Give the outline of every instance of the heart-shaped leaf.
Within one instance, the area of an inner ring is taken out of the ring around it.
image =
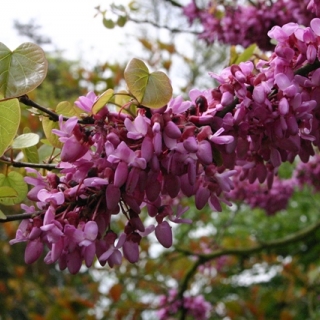
[[[28,192],[28,188],[23,176],[19,173],[15,171],[12,171],[7,174],[9,175],[0,174],[0,187],[8,187],[14,189],[17,195],[18,196],[12,197],[1,197],[0,200],[0,204],[6,205],[9,206],[20,203],[25,199]]]
[[[39,143],[40,138],[38,134],[32,133],[25,133],[15,138],[12,144],[12,148],[15,149],[22,149],[34,146]]]
[[[20,108],[19,104],[18,99],[11,99],[4,101],[0,101],[0,156],[2,156],[6,150],[11,144],[17,132],[20,122]]]
[[[112,98],[114,93],[114,90],[112,89],[107,89],[106,91],[102,93],[94,103],[92,108],[92,112],[93,114],[97,114]]]
[[[2,43],[0,43],[0,97],[9,98],[18,97],[31,91],[41,84],[45,78],[47,73],[48,64],[43,51],[40,47],[32,43],[24,43],[13,51],[8,48]]]
[[[128,86],[130,92],[137,100],[141,104],[147,107],[152,108],[158,108],[162,107],[167,104],[170,100],[172,96],[172,87],[169,79],[165,73],[158,71],[150,73],[146,64],[142,61],[138,59],[134,58],[129,63],[126,68],[124,72],[124,76]]]

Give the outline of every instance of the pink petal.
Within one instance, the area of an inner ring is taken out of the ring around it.
[[[155,229],[155,234],[157,238],[161,245],[162,245],[166,248],[170,248],[171,247],[173,242],[172,233],[171,227],[167,221],[163,221],[163,222],[157,225]]]

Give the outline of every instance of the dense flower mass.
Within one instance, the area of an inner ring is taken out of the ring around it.
[[[319,0],[279,0],[275,1],[259,0],[255,2],[251,1],[246,5],[239,4],[237,0],[231,3],[224,4],[223,7],[214,1],[209,1],[208,7],[203,9],[198,8],[194,0],[191,3],[184,7],[183,11],[191,23],[198,18],[203,28],[200,37],[210,43],[216,40],[226,44],[248,46],[255,43],[263,50],[272,50],[274,47],[267,36],[267,32],[275,25],[282,26],[290,22],[294,22],[304,25],[308,25],[312,19],[320,15],[319,9],[320,5]]]
[[[314,153],[314,147],[320,147],[320,19],[314,18],[306,29],[294,23],[273,27],[268,35],[278,42],[274,52],[268,61],[260,61],[256,66],[250,61],[226,68],[219,75],[211,74],[219,83],[218,88],[202,91],[193,88],[190,93],[190,101],[185,101],[180,97],[173,98],[167,105],[159,109],[149,109],[143,106],[138,106],[136,115],[112,111],[106,106],[96,113],[91,110],[97,98],[93,92],[77,100],[76,105],[87,113],[87,121],[79,121],[74,117],[64,121],[60,116],[60,129],[53,131],[63,143],[59,174],[49,173],[43,177],[35,170],[30,169],[26,181],[33,186],[28,195],[29,199],[35,202],[37,208],[22,206],[25,211],[34,214],[34,218],[22,222],[12,243],[27,241],[25,256],[26,263],[31,263],[38,259],[46,246],[49,250],[45,258],[46,263],[58,262],[61,269],[68,268],[71,273],[78,273],[83,261],[89,268],[96,257],[101,264],[120,265],[123,257],[133,263],[139,260],[139,245],[142,238],[153,232],[160,243],[168,249],[173,243],[172,223],[192,223],[190,219],[183,218],[186,208],[181,207],[178,200],[181,195],[194,198],[196,207],[199,211],[208,203],[213,210],[221,211],[221,201],[230,204],[230,200],[243,200],[253,207],[262,202],[269,215],[280,209],[292,192],[291,186],[282,184],[274,178],[282,162],[291,162],[298,156],[306,163]],[[242,196],[244,187],[247,191],[258,187],[258,183],[266,183],[266,189],[286,190],[282,198],[270,192],[266,195],[253,193],[254,197]],[[118,219],[121,215],[126,218],[126,225],[119,231]],[[145,225],[146,215],[153,219],[153,223]],[[243,186],[242,180],[247,180],[252,186]],[[143,206],[147,214],[141,213]]]
[[[310,186],[314,191],[315,192],[319,192],[320,190],[320,154],[316,154],[308,163],[299,163],[296,168],[294,173],[294,177],[300,187],[302,187],[306,185]]]
[[[283,209],[286,209],[289,201],[293,193],[296,182],[294,178],[290,179],[281,179],[276,176],[273,182],[272,189],[268,188],[266,184],[260,184],[257,180],[253,183],[251,183],[247,180],[241,180],[241,172],[239,169],[239,174],[235,176],[233,180],[235,187],[228,195],[228,199],[233,202],[243,203],[248,205],[252,208],[260,208],[264,210],[269,215],[273,215],[277,212]]]

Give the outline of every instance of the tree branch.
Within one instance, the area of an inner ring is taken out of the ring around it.
[[[191,34],[200,35],[201,33],[201,32],[189,30],[184,30],[176,28],[171,28],[165,25],[160,25],[153,21],[147,20],[138,20],[134,18],[130,17],[128,17],[129,20],[133,22],[138,24],[142,24],[144,23],[149,24],[157,28],[161,29],[166,29],[173,33],[187,33]]]
[[[60,170],[61,169],[55,166],[57,165],[51,164],[44,164],[46,163],[41,164],[25,162],[22,162],[14,161],[7,157],[3,156],[1,157],[0,158],[0,162],[10,165],[14,167],[21,168],[29,167],[30,168],[43,169],[52,170],[56,169]]]
[[[196,254],[188,250],[176,248],[177,251],[182,253],[188,256],[196,256],[198,259],[189,270],[184,278],[180,288],[178,296],[182,301],[184,293],[187,289],[189,281],[190,281],[197,271],[197,268],[201,265],[209,261],[217,258],[223,256],[232,255],[241,257],[245,257],[251,254],[258,253],[264,250],[280,248],[303,240],[312,235],[316,230],[320,229],[320,220],[307,227],[287,236],[280,239],[274,240],[268,242],[262,243],[252,247],[248,248],[237,248],[223,249],[217,250],[209,254]],[[182,309],[181,313],[180,320],[184,320],[186,316],[186,310]]]
[[[20,102],[28,106],[33,107],[39,110],[48,115],[50,120],[55,121],[59,121],[59,117],[60,115],[55,112],[48,109],[38,104],[32,100],[26,95],[23,95],[18,98]],[[92,124],[94,123],[94,119],[91,117],[89,116],[81,120],[79,118],[78,123],[81,124]],[[70,118],[68,117],[63,116],[63,120],[66,121]]]
[[[19,97],[19,101],[24,104],[28,106],[33,107],[39,110],[48,115],[49,115],[49,119],[53,121],[58,121],[59,119],[59,114],[56,113],[44,107],[39,105],[35,102],[30,99],[29,98],[27,95],[24,95]],[[68,118],[64,117],[63,120],[68,120]]]
[[[171,4],[171,5],[176,7],[183,8],[183,7],[184,6],[179,3],[173,0],[165,0],[165,2],[167,2]]]
[[[1,219],[0,217],[0,223],[4,223],[12,221],[17,221],[26,219],[33,218],[42,213],[44,212],[40,211],[39,212],[31,213],[26,213],[10,215],[6,215],[6,219]]]
[[[274,240],[267,242],[261,242],[261,244],[254,246],[250,248],[232,248],[220,249],[213,252],[209,254],[196,254],[190,251],[182,249],[177,248],[176,250],[187,255],[192,256],[196,256],[204,263],[222,256],[229,255],[242,256],[242,257],[268,249],[274,249],[278,248],[298,242],[310,236],[314,232],[320,228],[320,220],[307,227],[285,237],[280,239]]]

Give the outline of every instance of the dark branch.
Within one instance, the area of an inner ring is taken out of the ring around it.
[[[24,95],[19,97],[19,101],[24,104],[28,106],[33,107],[48,115],[50,120],[55,121],[59,121],[59,117],[60,115],[55,112],[48,109],[38,104],[32,100],[26,95]],[[94,123],[94,119],[91,117],[89,116],[81,120],[79,118],[78,123],[81,124],[92,124]],[[66,121],[70,118],[63,116],[63,120]]]
[[[183,8],[183,7],[184,6],[179,3],[173,0],[165,0],[165,2],[167,2],[171,4],[171,5],[176,7]]]
[[[56,165],[52,164],[44,164],[46,163],[40,164],[26,162],[22,162],[14,161],[7,157],[3,156],[1,157],[0,158],[0,162],[10,165],[14,167],[21,168],[29,167],[30,168],[43,169],[52,170],[56,169],[60,169],[61,168],[57,168]]]
[[[30,99],[29,98],[27,95],[24,95],[19,97],[19,101],[24,104],[28,106],[33,107],[48,115],[49,115],[49,119],[53,121],[58,121],[59,119],[59,114],[56,113],[44,107],[39,105],[35,102]],[[62,119],[67,120],[69,119],[65,117]]]
[[[185,30],[176,28],[171,28],[165,25],[160,25],[153,21],[147,20],[138,20],[134,18],[130,17],[129,16],[129,20],[135,23],[140,24],[145,24],[143,23],[149,24],[157,28],[162,29],[166,29],[173,33],[187,33],[191,34],[200,35],[201,33],[201,32],[189,30]]]
[[[261,243],[255,246],[248,248],[229,248],[217,250],[210,254],[196,254],[188,250],[176,248],[177,251],[185,255],[190,256],[196,256],[198,259],[193,265],[187,273],[181,285],[178,296],[182,299],[185,291],[187,290],[189,281],[190,281],[197,271],[197,268],[201,265],[209,261],[213,260],[222,256],[232,255],[242,257],[246,257],[252,254],[258,253],[264,250],[276,249],[285,246],[296,243],[305,239],[313,234],[316,230],[320,229],[320,220],[307,227],[287,236],[280,239],[269,241],[270,242]],[[179,320],[184,320],[186,315],[183,309]]]
[[[0,217],[0,223],[2,223],[14,221],[19,221],[21,220],[33,218],[42,213],[43,213],[41,210],[40,212],[30,213],[26,213],[10,215],[6,215],[6,219],[1,219]]]

